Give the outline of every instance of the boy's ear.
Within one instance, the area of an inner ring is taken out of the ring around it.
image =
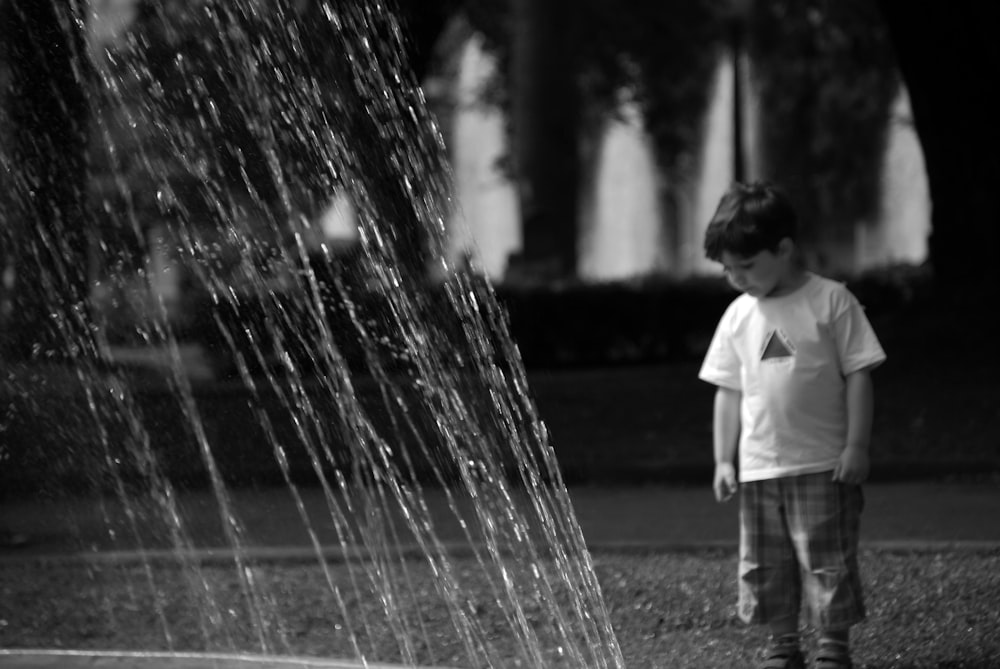
[[[778,254],[784,257],[790,257],[794,254],[795,248],[795,243],[790,237],[783,237],[778,244]]]

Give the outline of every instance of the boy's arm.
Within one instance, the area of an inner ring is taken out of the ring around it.
[[[870,466],[869,446],[872,427],[874,396],[869,367],[852,373],[846,376],[847,440],[845,448],[832,478],[845,483],[860,484],[868,477]]]
[[[726,501],[732,497],[737,488],[736,474],[734,465],[740,429],[740,405],[742,395],[741,391],[719,386],[716,391],[713,410],[713,446],[715,469],[713,487],[717,501]]]

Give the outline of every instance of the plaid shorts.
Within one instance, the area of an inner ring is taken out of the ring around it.
[[[811,622],[820,629],[833,630],[844,629],[864,619],[865,611],[857,559],[860,517],[864,502],[861,486],[834,482],[830,471],[819,473],[740,483],[739,615],[746,623],[767,623],[791,618],[798,619],[804,593]]]

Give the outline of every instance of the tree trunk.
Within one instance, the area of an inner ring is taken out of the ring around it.
[[[513,38],[511,84],[512,95],[513,155],[521,205],[523,251],[518,259],[512,259],[511,275],[523,274],[536,279],[575,275],[577,263],[577,227],[580,160],[579,153],[580,96],[575,79],[573,32],[570,21],[574,10],[567,0],[516,0],[514,4],[515,28]]]
[[[996,3],[973,0],[932,10],[904,0],[879,0],[909,93],[916,127],[925,156],[933,210],[929,254],[935,274],[942,286],[965,290],[976,287],[990,291],[1000,289],[1000,264],[995,261],[1000,249],[1000,197],[996,194],[1000,170],[1000,125],[996,120],[1000,110],[1000,49],[993,33],[1000,24],[1000,6]]]

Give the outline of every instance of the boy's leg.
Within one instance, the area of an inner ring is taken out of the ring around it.
[[[788,534],[779,480],[744,482],[740,487],[740,518],[739,615],[745,622],[768,625],[772,638],[763,667],[792,668],[804,666],[799,641],[799,613],[801,598],[801,579],[793,545]]]
[[[803,585],[812,620],[820,632],[820,656],[830,661],[817,667],[850,667],[848,642],[850,627],[866,617],[857,558],[861,513],[863,506],[863,496],[860,486],[834,482],[830,472],[795,477],[789,479],[786,500],[791,531],[803,570]]]

